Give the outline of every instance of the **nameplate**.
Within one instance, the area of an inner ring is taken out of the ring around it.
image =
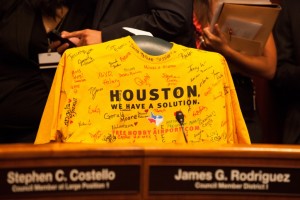
[[[61,58],[61,55],[59,53],[55,52],[49,52],[47,53],[39,53],[38,55],[39,65],[40,69],[46,69],[53,68],[57,68],[57,66]]]
[[[26,168],[0,169],[0,180],[1,196],[16,196],[14,197],[28,195],[30,196],[35,195],[45,194],[49,196],[62,195],[65,193],[66,195],[75,194],[107,194],[128,194],[140,192],[140,171],[141,169],[139,165],[124,165],[120,166],[78,166],[70,167]]]
[[[300,182],[300,169],[284,168],[269,168],[247,167],[227,167],[205,166],[150,166],[149,179],[149,194],[216,194],[220,193],[233,194],[243,194],[241,195],[250,194],[261,195],[265,194],[270,195],[291,195],[300,196],[300,192],[299,188]]]

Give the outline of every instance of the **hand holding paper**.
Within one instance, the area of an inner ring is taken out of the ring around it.
[[[237,51],[245,53],[249,55],[261,55],[266,42],[271,32],[276,20],[280,10],[280,6],[276,4],[272,4],[269,0],[222,0],[218,5],[215,12],[211,22],[211,29],[214,34],[214,25],[219,24],[221,30],[226,37],[229,42],[229,45]]]

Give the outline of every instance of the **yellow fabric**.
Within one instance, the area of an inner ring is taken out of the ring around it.
[[[35,142],[36,144],[47,143],[52,140],[67,142],[94,143],[137,143],[141,144],[160,143],[185,143],[184,134],[186,135],[189,144],[197,143],[232,144],[240,143],[249,144],[250,140],[244,120],[241,113],[236,93],[226,61],[220,54],[186,47],[173,43],[173,47],[168,53],[158,56],[152,56],[145,53],[135,44],[131,37],[126,37],[99,44],[66,50],[60,61]],[[174,115],[178,110],[184,114],[184,123],[182,128]]]

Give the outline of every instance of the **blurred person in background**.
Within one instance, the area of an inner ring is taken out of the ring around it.
[[[229,46],[228,42],[217,24],[214,25],[215,30],[213,34],[210,28],[210,22],[218,0],[194,0],[194,22],[197,48],[206,50],[215,51],[223,55],[227,60],[232,76],[237,93],[240,105],[250,136],[252,143],[261,143],[263,136],[261,122],[256,109],[255,90],[253,82],[253,78],[258,77],[266,80],[270,80],[274,77],[276,68],[276,49],[274,39],[272,33],[270,35],[267,41],[263,52],[261,56],[251,56],[237,51]]]
[[[154,37],[160,38],[170,42],[174,42],[189,47],[195,47],[195,38],[193,37],[194,31],[192,18],[193,14],[193,0],[163,0],[165,1],[157,0],[104,0],[102,1],[97,1],[97,5],[93,25],[93,29],[86,29],[79,31],[71,32],[63,32],[63,37],[67,38],[71,38],[71,40],[79,46],[95,44],[131,35],[131,33],[123,29],[123,27],[128,27],[146,31],[152,33]],[[69,44],[64,44],[57,49],[62,54]],[[57,43],[53,46],[56,47],[61,44]]]
[[[49,47],[50,42],[47,33],[55,29],[73,31],[91,27],[93,18],[94,6],[92,1],[70,0],[0,0],[0,99],[0,143],[33,143],[35,138],[44,108],[50,89],[56,68],[44,69],[40,69],[39,55],[52,51]]]
[[[300,144],[300,41],[299,37],[300,33],[300,0],[281,0],[282,11],[279,15],[277,22],[275,26],[274,33],[278,54],[277,67],[276,74],[272,82],[278,98],[278,105],[277,109],[279,112],[280,122],[282,122],[283,131],[282,143],[287,144]]]

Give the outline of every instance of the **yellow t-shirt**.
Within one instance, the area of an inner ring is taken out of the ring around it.
[[[148,55],[139,48],[130,36],[95,45],[86,46],[67,50],[60,61],[36,139],[35,144],[46,143],[52,140],[67,142],[94,143],[128,143],[132,144],[183,143],[204,143],[227,144],[240,143],[249,144],[250,140],[246,126],[239,107],[236,93],[226,61],[220,54],[186,47],[174,43],[170,51],[165,54],[157,56]]]

